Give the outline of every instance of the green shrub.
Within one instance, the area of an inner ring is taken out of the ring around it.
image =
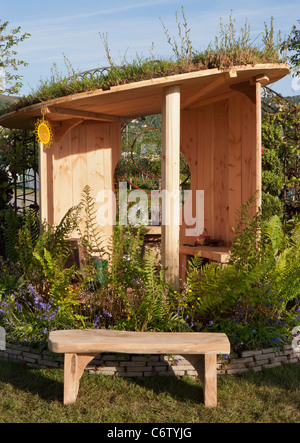
[[[5,295],[0,304],[0,324],[6,329],[7,338],[11,343],[28,345],[41,348],[46,347],[49,334],[52,330],[58,329],[77,328],[82,327],[82,318],[76,312],[72,305],[72,300],[70,300],[70,304],[67,310],[66,301],[62,304],[56,303],[52,297],[46,302],[36,293],[31,284],[27,287],[17,292]]]
[[[231,260],[229,264],[223,267],[216,263],[201,265],[201,257],[196,257],[191,264],[188,273],[187,281],[185,314],[189,316],[189,321],[193,330],[210,331],[218,331],[227,333],[235,351],[272,346],[282,346],[290,341],[293,327],[300,324],[300,226],[296,226],[290,236],[285,235],[281,221],[278,216],[273,216],[267,223],[262,226],[262,217],[258,214],[249,223],[244,217],[247,204],[240,213],[242,221],[246,221],[243,231],[237,235],[233,243]]]
[[[147,251],[132,287],[132,294],[120,294],[125,303],[126,309],[126,317],[118,322],[115,328],[120,329],[140,331],[186,331],[190,328],[179,313],[179,308],[181,304],[181,296],[179,292],[173,290],[170,286],[166,284],[163,270],[157,271],[156,261],[151,251]]]

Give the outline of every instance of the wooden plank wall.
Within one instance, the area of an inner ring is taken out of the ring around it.
[[[242,94],[233,92],[227,99],[213,102],[204,106],[183,111],[181,115],[181,150],[189,164],[191,172],[191,189],[194,195],[196,190],[204,190],[204,220],[205,234],[215,239],[220,239],[224,241],[225,246],[230,246],[233,238],[232,227],[236,226],[236,212],[240,207],[257,189],[257,177],[260,171],[259,158],[257,151],[260,142],[256,140],[257,136],[256,123],[256,106],[249,98]],[[183,223],[181,227],[181,244],[193,244],[195,238],[186,236],[186,227],[183,216]],[[197,216],[195,207],[193,216]]]
[[[92,196],[96,199],[98,192],[102,190],[113,190],[113,178],[114,170],[121,155],[121,128],[119,122],[107,123],[87,121],[69,131],[58,143],[54,143],[51,147],[43,152],[44,160],[43,164],[47,172],[41,173],[41,180],[46,182],[47,193],[43,195],[41,205],[47,208],[43,213],[46,220],[51,224],[58,224],[69,208],[79,203],[85,186],[90,185]],[[106,225],[103,229],[104,238],[108,238],[112,232],[112,226]],[[112,204],[108,211],[113,212]],[[95,204],[97,209],[100,204]]]

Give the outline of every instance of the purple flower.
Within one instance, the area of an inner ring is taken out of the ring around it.
[[[111,318],[112,318],[112,314],[111,314],[105,310],[104,309],[104,314]]]
[[[32,295],[36,296],[36,293],[32,285],[30,284],[29,283],[28,288]]]
[[[275,337],[270,340],[273,342],[278,342],[281,340],[277,337]]]

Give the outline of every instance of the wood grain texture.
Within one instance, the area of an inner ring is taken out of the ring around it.
[[[162,188],[166,196],[164,210],[165,218],[162,225],[162,263],[164,268],[166,268],[166,281],[174,288],[179,289],[179,250],[180,236],[179,201],[180,179],[180,86],[172,86],[164,90],[163,95],[162,122]]]
[[[256,191],[261,195],[261,124],[260,115],[261,111],[260,92],[260,85],[252,86],[252,90],[256,88],[257,103],[253,103],[245,94],[238,92],[233,92],[224,99],[223,96],[198,108],[189,109],[182,112],[181,127],[181,150],[188,161],[191,173],[191,190],[194,196],[197,190],[204,190],[204,222],[205,234],[216,240],[224,240],[224,246],[230,247],[233,239],[232,227],[236,227],[237,212],[240,208]],[[181,228],[181,244],[194,244],[194,236],[187,235],[187,227],[183,220]],[[259,198],[250,215],[254,215],[260,203]],[[193,214],[195,217],[196,210],[193,206]]]
[[[63,353],[77,353],[79,354],[109,352],[114,352],[140,354],[166,354],[170,353],[185,354],[199,354],[204,353],[211,354],[230,353],[230,344],[226,335],[221,333],[193,333],[144,332],[104,330],[63,330],[61,331],[51,331],[49,338],[49,348],[52,352]]]
[[[66,353],[64,359],[64,405],[71,404],[75,402],[78,394],[79,388],[80,379],[83,373],[86,366],[97,354],[86,354],[78,355],[75,353]]]
[[[220,247],[200,246],[196,247],[192,246],[180,246],[180,254],[191,255],[191,256],[196,255],[200,253],[203,258],[206,258],[212,261],[213,261],[224,264],[227,263],[230,257],[230,251],[229,247]]]
[[[91,195],[95,199],[96,211],[101,206],[97,200],[98,191],[113,191],[113,180],[114,170],[121,154],[121,122],[115,122],[110,123],[90,121],[86,121],[69,128],[69,130],[45,152],[41,154],[40,170],[42,171],[41,180],[42,191],[41,196],[41,204],[43,219],[52,224],[58,224],[69,209],[80,202],[83,189],[87,184],[91,189]],[[114,211],[113,202],[108,202],[108,214],[109,223],[102,227],[104,246],[108,244],[108,240],[112,232],[113,215]]]
[[[204,396],[204,403],[206,407],[217,407],[217,354],[230,353],[230,344],[226,335],[221,333],[194,333],[142,332],[107,330],[62,330],[50,332],[48,346],[51,352],[65,353],[64,380],[64,405],[75,403],[78,394],[80,379],[87,364],[98,354],[104,352],[139,354],[179,354],[185,357],[194,367],[203,384]]]
[[[210,355],[206,354],[204,355],[184,355],[184,358],[196,369],[199,379],[203,382],[204,401],[205,407],[213,408],[217,406],[217,370],[216,372],[217,356],[214,354]]]

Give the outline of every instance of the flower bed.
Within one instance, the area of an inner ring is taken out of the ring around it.
[[[29,213],[25,217],[22,230],[18,230],[13,237],[15,252],[19,257],[19,262],[5,261],[0,258],[0,326],[5,328],[8,342],[28,346],[31,342],[41,349],[46,346],[49,333],[56,329],[101,328],[136,331],[193,332],[222,332],[228,335],[233,352],[243,357],[245,351],[271,348],[279,351],[291,343],[295,331],[299,331],[300,321],[300,225],[296,225],[288,235],[284,232],[280,219],[276,216],[263,225],[260,213],[250,220],[247,216],[249,205],[244,205],[241,210],[241,223],[244,229],[238,230],[232,246],[230,262],[224,267],[214,264],[203,264],[201,257],[196,257],[187,272],[187,281],[181,290],[175,290],[166,283],[163,271],[149,251],[143,257],[143,227],[138,228],[117,226],[111,240],[111,248],[100,274],[94,259],[94,249],[90,241],[99,242],[99,254],[102,259],[100,234],[96,231],[93,217],[86,221],[80,242],[85,251],[85,257],[80,270],[74,266],[66,267],[70,252],[67,240],[68,234],[78,227],[77,219],[81,211],[87,214],[93,214],[92,200],[87,189],[84,204],[69,211],[58,226],[45,226],[41,233],[35,233],[35,216]],[[259,234],[260,242],[256,243]]]

